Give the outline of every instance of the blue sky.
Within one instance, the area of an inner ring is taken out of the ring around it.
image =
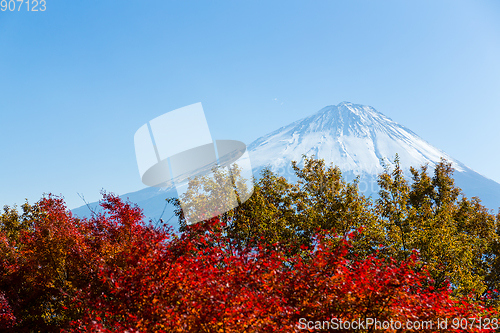
[[[166,112],[197,102],[202,102],[213,139],[237,139],[248,144],[264,134],[314,113],[325,106],[347,101],[371,106],[412,130],[429,142],[487,177],[500,182],[500,130],[500,1],[425,0],[273,1],[252,0],[174,1],[76,1],[46,0],[46,12],[0,11],[0,190],[0,205],[22,204],[26,197],[32,204],[46,192],[64,195],[70,209],[84,204],[76,193],[83,194],[88,201],[98,201],[101,189],[122,194],[143,188],[136,164],[133,140],[134,132],[146,122]]]

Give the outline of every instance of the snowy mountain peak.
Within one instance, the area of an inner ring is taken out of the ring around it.
[[[372,107],[346,102],[325,107],[313,115],[293,123],[258,139],[248,147],[252,162],[256,169],[268,165],[275,171],[287,174],[292,171],[286,169],[292,160],[300,161],[303,155],[321,157],[328,163],[332,162],[343,170],[348,170],[356,174],[379,174],[383,169],[380,159],[385,159],[389,163],[393,160],[396,153],[400,156],[401,165],[407,170],[411,165],[417,167],[428,163],[431,168],[443,157],[452,162],[454,168],[458,171],[463,171],[466,167],[442,151],[432,146],[410,130],[392,120],[376,110]]]
[[[348,102],[343,102],[338,105],[327,106],[315,114],[307,118],[311,128],[314,131],[322,130],[331,131],[336,131],[338,135],[357,135],[366,136],[368,133],[367,128],[375,127],[381,130],[389,124],[396,125],[396,123],[373,108],[369,106],[365,106]]]

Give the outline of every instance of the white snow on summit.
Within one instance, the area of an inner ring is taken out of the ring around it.
[[[335,165],[339,166],[342,171],[351,171],[355,174],[377,174],[384,170],[379,158],[384,158],[389,165],[397,152],[399,156],[401,165],[406,171],[411,165],[417,168],[421,165],[428,164],[432,168],[443,157],[451,162],[456,171],[464,171],[467,167],[442,151],[432,146],[410,130],[387,117],[370,106],[366,106],[343,102],[336,106],[328,106],[313,115],[293,123],[258,139],[251,144],[248,148],[254,169],[259,169],[269,164],[272,170],[284,173],[292,160],[301,161],[303,153],[308,156],[313,155]]]

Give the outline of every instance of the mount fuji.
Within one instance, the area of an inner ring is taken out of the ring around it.
[[[352,181],[356,176],[360,176],[359,190],[368,196],[378,193],[377,176],[384,170],[383,163],[392,166],[395,155],[399,155],[401,168],[410,179],[410,165],[417,169],[422,165],[428,164],[430,173],[442,157],[452,164],[455,171],[453,175],[456,183],[468,197],[476,196],[480,198],[485,206],[491,209],[497,209],[500,205],[500,184],[481,175],[436,147],[431,145],[409,129],[397,123],[371,107],[347,102],[343,102],[337,105],[327,106],[310,116],[283,127],[256,140],[248,148],[255,175],[266,166],[290,180],[296,179],[290,163],[293,159],[300,163],[303,155],[324,159],[327,165],[331,163],[339,167],[347,181]]]
[[[285,126],[254,141],[248,148],[254,176],[258,177],[263,168],[268,167],[291,181],[297,180],[291,166],[291,161],[301,162],[303,155],[324,159],[327,165],[331,163],[339,167],[347,181],[360,177],[359,188],[366,196],[378,194],[377,175],[383,171],[383,162],[391,167],[395,154],[399,154],[400,164],[408,178],[410,165],[416,168],[428,164],[430,173],[441,157],[452,163],[456,185],[460,187],[467,197],[478,196],[487,208],[496,209],[500,206],[500,184],[479,174],[462,163],[427,142],[407,128],[395,122],[372,107],[346,102],[325,107],[313,115]],[[157,220],[161,217],[166,220],[172,216],[173,208],[165,205],[165,198],[178,196],[175,189],[163,189],[152,187],[120,196],[138,204],[143,209],[147,218]],[[72,210],[77,216],[88,216],[90,211],[86,205]],[[91,203],[90,208],[96,207],[98,203]],[[169,221],[175,227],[177,221]]]
[[[331,162],[336,165],[345,173],[363,176],[377,175],[384,170],[381,159],[390,165],[394,157],[398,152],[403,169],[407,169],[411,166],[417,167],[427,163],[432,167],[443,157],[450,161],[456,170],[462,172],[466,169],[464,165],[442,151],[432,146],[410,130],[392,120],[369,106],[358,105],[347,102],[343,102],[336,106],[327,106],[315,114],[281,128],[254,141],[249,147],[252,164],[258,169],[268,165],[273,171],[289,174],[288,166],[292,160],[300,161],[303,155],[309,156],[314,155],[318,158],[324,159],[327,164]]]

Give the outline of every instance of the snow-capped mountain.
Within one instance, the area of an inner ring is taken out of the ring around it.
[[[269,165],[277,171],[292,160],[301,161],[303,153],[308,156],[313,155],[323,159],[328,163],[332,162],[344,171],[350,171],[356,174],[376,174],[384,170],[380,160],[389,158],[388,162],[392,161],[396,152],[400,155],[402,167],[417,166],[428,163],[432,165],[440,160],[441,156],[452,162],[455,169],[459,171],[464,171],[466,167],[442,151],[432,146],[410,130],[390,119],[370,106],[366,106],[343,102],[336,106],[327,106],[315,114],[286,126],[256,140],[249,147],[252,165],[258,168],[265,165]]]
[[[328,106],[308,117],[283,127],[254,141],[248,148],[254,176],[258,177],[260,170],[267,166],[293,182],[295,178],[291,165],[292,159],[300,163],[303,155],[309,156],[314,155],[325,160],[327,165],[332,164],[339,166],[346,180],[350,181],[356,176],[360,176],[359,190],[368,196],[378,193],[377,175],[383,171],[381,159],[390,166],[397,152],[401,165],[408,175],[410,166],[417,168],[428,163],[430,172],[442,156],[453,164],[455,171],[454,176],[456,183],[468,197],[478,196],[486,207],[497,210],[500,205],[500,184],[481,175],[427,142],[407,128],[397,123],[371,107],[345,102],[335,106]],[[173,207],[165,205],[164,198],[176,196],[175,189],[163,189],[152,187],[126,194],[120,197],[126,198],[142,207],[146,216],[155,220],[161,217],[166,221],[173,215]],[[85,205],[72,211],[79,216],[89,216],[89,210]],[[176,217],[169,222],[176,226]],[[97,203],[91,203],[90,207],[95,207]]]
[[[383,170],[382,160],[391,167],[396,152],[399,156],[401,165],[409,177],[409,166],[417,168],[428,163],[430,172],[442,157],[451,162],[455,170],[454,176],[457,184],[468,197],[478,196],[488,208],[497,209],[500,205],[500,184],[477,173],[441,150],[431,145],[409,129],[397,123],[371,107],[347,102],[343,102],[337,105],[328,106],[308,117],[285,126],[256,140],[248,147],[254,174],[266,166],[292,180],[296,179],[290,165],[291,160],[301,161],[303,155],[309,156],[314,155],[325,160],[327,166],[331,163],[338,166],[349,182],[356,176],[361,176],[359,188],[366,195],[378,193],[377,177]]]

